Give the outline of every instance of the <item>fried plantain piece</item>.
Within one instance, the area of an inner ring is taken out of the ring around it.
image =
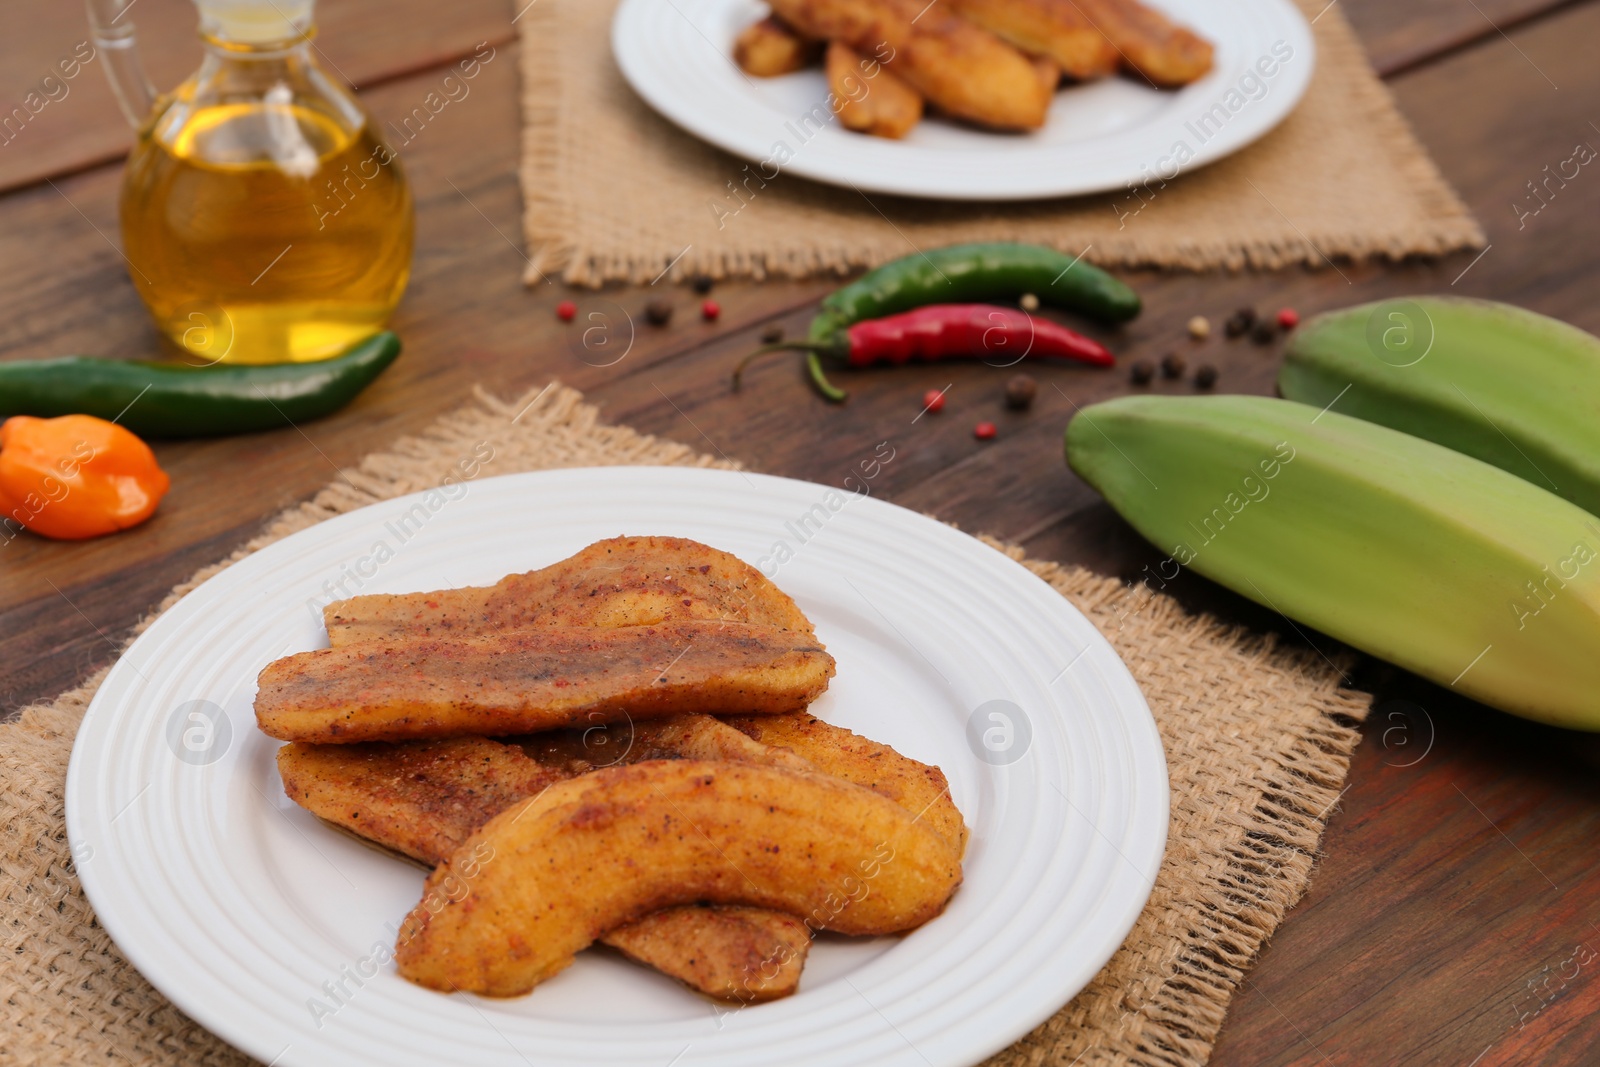
[[[603,761],[619,750],[622,759],[713,754],[803,768],[808,764],[792,753],[770,750],[710,716],[692,715],[646,725],[640,739],[611,737],[602,745],[590,731],[559,731],[526,739],[542,741],[533,759],[518,746],[482,738],[343,745],[288,744],[278,749],[277,762],[286,795],[311,813],[362,838],[435,867],[501,810],[594,767],[585,757]],[[701,992],[720,999],[754,1002],[786,997],[796,989],[810,944],[810,930],[796,918],[758,909],[686,906],[664,909],[604,934],[599,940]]]
[[[905,83],[875,61],[866,60],[842,42],[829,42],[826,54],[825,66],[834,107],[842,125],[849,129],[891,139],[902,139],[920,121],[923,110],[923,99]]]
[[[767,717],[753,716],[726,717],[723,721],[763,746],[793,754],[817,770],[867,788],[899,804],[946,839],[961,856],[964,852],[969,832],[951,797],[947,778],[939,768],[907,757],[890,747],[802,712]]]
[[[258,726],[269,735],[283,740],[341,743],[524,733],[576,724],[656,718],[688,711],[776,713],[803,709],[826,688],[835,664],[812,635],[752,624],[681,621],[652,627],[544,627],[493,636],[363,643],[290,655],[270,664],[260,674],[255,705]]]
[[[1136,0],[1067,0],[1079,7],[1092,24],[1108,37],[1119,53],[1123,67],[1140,75],[1157,87],[1176,88],[1199,79],[1212,68],[1213,48],[1209,42]]]
[[[1053,94],[1045,90],[1027,57],[986,30],[937,4],[918,0],[770,0],[777,15],[806,36],[840,42],[878,59],[926,100],[951,116],[1002,130],[1024,131],[1042,127]]]
[[[1067,76],[1077,81],[1089,81],[1110,75],[1117,70],[1119,56],[1110,39],[1096,28],[1073,0],[951,0],[958,13],[1028,54],[1047,57],[1055,62]]]
[[[744,72],[755,77],[775,77],[795,72],[815,63],[821,53],[821,43],[802,38],[775,16],[769,16],[748,27],[737,36],[734,49],[734,58]]]
[[[600,938],[601,942],[714,998],[747,1003],[765,1002],[793,994],[797,987],[811,943],[811,931],[799,918],[780,912],[754,907],[715,905],[688,905],[664,909],[619,927]]]
[[[286,795],[311,813],[371,841],[433,866],[450,854],[477,829],[502,810],[570,776],[562,767],[541,765],[514,746],[475,736],[447,740],[343,745],[288,744],[278,749],[277,764]]]
[[[387,640],[402,636],[473,636],[541,626],[630,626],[699,619],[765,624],[811,633],[811,625],[792,600],[756,569],[730,554],[683,537],[628,536],[599,541],[546,568],[506,577],[498,585],[409,594],[360,596],[332,603],[323,610],[332,647],[378,638]]]
[[[939,914],[961,882],[961,862],[946,840],[903,808],[872,791],[832,777],[761,766],[677,759],[613,767],[559,783],[495,816],[428,877],[422,900],[406,919],[397,939],[396,958],[400,975],[429,988],[507,996],[522,994],[570,964],[576,953],[605,933],[665,907],[694,902],[749,905],[805,917],[808,926],[851,934],[880,934],[911,930]]]

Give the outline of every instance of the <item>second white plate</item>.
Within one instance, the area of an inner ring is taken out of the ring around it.
[[[1167,180],[1222,158],[1263,136],[1289,115],[1308,86],[1316,57],[1310,26],[1291,0],[1153,0],[1155,6],[1214,43],[1215,63],[1208,75],[1178,91],[1159,91],[1134,78],[1119,76],[1059,90],[1044,129],[1023,135],[988,132],[928,117],[903,141],[861,135],[841,128],[829,110],[826,77],[817,69],[771,79],[748,78],[731,59],[736,34],[769,10],[756,0],[623,0],[613,22],[613,50],[621,70],[636,92],[665,117],[709,143],[750,161],[769,179],[775,170],[858,190],[957,200],[1020,200],[1084,194]]]

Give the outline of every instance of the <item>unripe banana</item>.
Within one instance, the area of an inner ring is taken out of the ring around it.
[[[1290,342],[1278,384],[1283,397],[1381,424],[1427,439],[1500,467],[1600,515],[1600,338],[1556,320],[1502,303],[1454,298],[1425,296],[1377,302],[1319,316],[1302,326]]]
[[[1416,437],[1316,407],[1264,397],[1128,397],[1085,408],[1065,434],[1068,461],[1119,513],[1174,560],[1276,611],[1501,710],[1569,728],[1600,730],[1600,521],[1565,500],[1488,464]]]

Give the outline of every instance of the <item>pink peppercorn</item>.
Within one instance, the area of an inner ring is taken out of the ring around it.
[[[994,423],[985,421],[976,425],[974,429],[974,436],[979,440],[985,441],[994,439],[997,434],[997,429]]]
[[[577,313],[577,308],[574,302],[569,300],[564,300],[557,305],[556,310],[557,317],[564,322],[569,322],[573,320]]]
[[[1298,325],[1300,318],[1298,314],[1294,309],[1285,307],[1277,313],[1276,319],[1279,326],[1285,330],[1292,330]]]
[[[720,306],[716,301],[709,299],[703,302],[701,310],[703,318],[707,321],[714,321],[718,319],[721,311]]]
[[[945,405],[945,393],[941,390],[929,390],[924,394],[923,401],[924,408],[927,412],[936,413],[942,411]]]

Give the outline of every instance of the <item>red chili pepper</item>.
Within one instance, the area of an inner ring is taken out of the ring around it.
[[[1067,359],[1104,367],[1114,364],[1114,355],[1099,343],[1065,327],[1014,308],[977,304],[931,305],[884,318],[858,322],[823,342],[785,342],[763,347],[740,363],[732,379],[737,390],[743,369],[753,358],[774,350],[796,349],[808,352],[808,364],[814,384],[830,400],[840,401],[846,395],[827,381],[820,360],[825,357],[847,367],[863,367],[878,363],[902,364],[914,360],[935,360],[964,357],[1004,360],[997,365],[1008,366],[1025,359]]]

